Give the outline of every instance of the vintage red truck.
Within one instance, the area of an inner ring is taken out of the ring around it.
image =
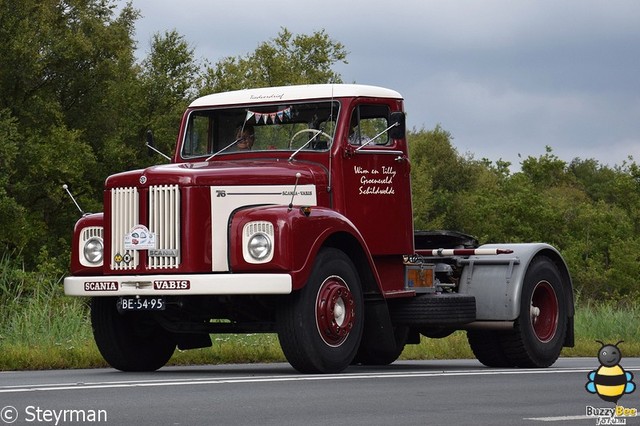
[[[419,343],[421,335],[431,338],[445,337],[456,330],[465,330],[475,357],[488,366],[547,367],[556,361],[563,346],[573,346],[573,291],[569,271],[558,250],[545,243],[479,245],[473,237],[453,231],[413,231],[410,173],[402,95],[393,90],[364,85],[332,84],[260,88],[207,95],[192,102],[183,116],[174,153],[167,164],[111,175],[104,184],[104,213],[87,214],[77,222],[73,237],[71,275],[63,280],[66,295],[91,297],[91,319],[96,344],[108,364],[122,371],[152,371],[164,366],[176,350],[211,346],[210,333],[276,333],[288,362],[303,373],[339,373],[351,364],[382,365],[394,362],[407,344]]]

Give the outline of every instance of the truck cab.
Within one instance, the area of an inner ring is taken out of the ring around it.
[[[261,88],[214,94],[195,99],[184,113],[171,163],[115,174],[104,181],[104,212],[82,217],[75,226],[70,276],[63,281],[66,295],[91,297],[94,338],[103,356],[113,367],[126,371],[152,371],[165,365],[177,347],[184,349],[211,346],[210,333],[276,332],[286,358],[299,372],[339,372],[352,363],[385,364],[395,361],[406,344],[419,342],[420,336],[438,337],[466,328],[474,354],[487,365],[546,367],[556,361],[562,347],[573,343],[573,304],[571,278],[558,250],[543,243],[481,246],[470,236],[450,231],[413,231],[410,173],[402,95],[392,90],[373,86],[336,84]]]

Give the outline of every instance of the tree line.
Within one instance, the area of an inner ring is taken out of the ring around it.
[[[187,40],[174,30],[155,34],[145,58],[136,59],[135,23],[141,14],[129,4],[119,8],[113,0],[1,0],[0,11],[0,125],[0,258],[11,258],[15,270],[2,273],[49,271],[61,277],[67,269],[73,225],[80,215],[61,187],[67,183],[85,211],[101,211],[103,180],[112,173],[157,164],[159,157],[149,157],[143,143],[146,129],[153,129],[160,151],[172,151],[182,113],[190,101],[203,94],[249,87],[314,83],[341,82],[341,76],[332,69],[338,62],[347,63],[348,50],[322,30],[307,34],[293,34],[284,27],[274,38],[259,44],[253,52],[211,61],[197,58]],[[482,242],[544,241],[556,245],[566,257],[577,288],[588,298],[614,293],[621,297],[636,295],[635,284],[639,276],[640,170],[633,160],[616,167],[604,166],[592,159],[565,162],[556,157],[550,147],[544,156],[523,159],[517,173],[510,173],[510,164],[458,154],[447,131],[438,126],[434,129],[413,129],[407,132],[411,153],[415,229],[454,229],[474,235]]]

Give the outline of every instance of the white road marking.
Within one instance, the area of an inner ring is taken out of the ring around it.
[[[234,384],[280,382],[313,381],[340,380],[361,380],[397,378],[397,379],[435,377],[475,376],[518,375],[570,373],[588,373],[593,369],[577,368],[550,368],[544,369],[472,370],[459,370],[426,372],[422,371],[405,372],[373,373],[345,373],[333,375],[291,375],[269,376],[245,376],[225,378],[160,379],[77,383],[49,383],[26,385],[0,386],[0,393],[40,392],[70,390],[146,387],[159,387],[199,385]],[[626,370],[640,370],[640,367],[627,367]]]
[[[525,420],[536,421],[547,422],[559,422],[564,421],[575,420],[594,419],[593,417],[589,417],[585,415],[577,415],[575,416],[565,416],[549,417],[527,418],[522,419]]]

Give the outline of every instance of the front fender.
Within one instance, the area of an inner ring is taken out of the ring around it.
[[[230,263],[231,269],[234,273],[247,272],[278,272],[287,271],[291,274],[293,290],[303,287],[311,271],[317,254],[324,243],[332,236],[339,234],[345,235],[360,245],[366,254],[371,266],[372,260],[366,247],[366,243],[357,229],[348,219],[333,210],[322,207],[289,208],[285,206],[261,206],[243,209],[236,212],[232,217],[229,236],[230,246]],[[242,234],[245,224],[255,221],[267,221],[274,225],[274,254],[272,260],[263,264],[251,264],[244,259],[242,243]]]
[[[81,257],[82,255],[82,246],[85,240],[92,236],[97,236],[104,241],[103,230],[103,213],[89,214],[84,216],[76,222],[74,229],[71,251],[70,269],[73,275],[102,275],[102,263],[98,266],[92,267],[82,263]]]
[[[572,282],[567,266],[559,252],[553,247],[547,244],[539,243],[529,243],[525,244],[491,244],[483,245],[479,248],[496,248],[513,250],[513,254],[506,254],[495,256],[471,256],[460,261],[464,266],[460,279],[459,292],[465,294],[473,295],[476,299],[477,321],[513,321],[520,315],[520,302],[525,275],[532,260],[539,255],[544,255],[552,259],[558,268],[563,279],[567,297],[567,311],[572,318],[574,314],[573,293]]]

